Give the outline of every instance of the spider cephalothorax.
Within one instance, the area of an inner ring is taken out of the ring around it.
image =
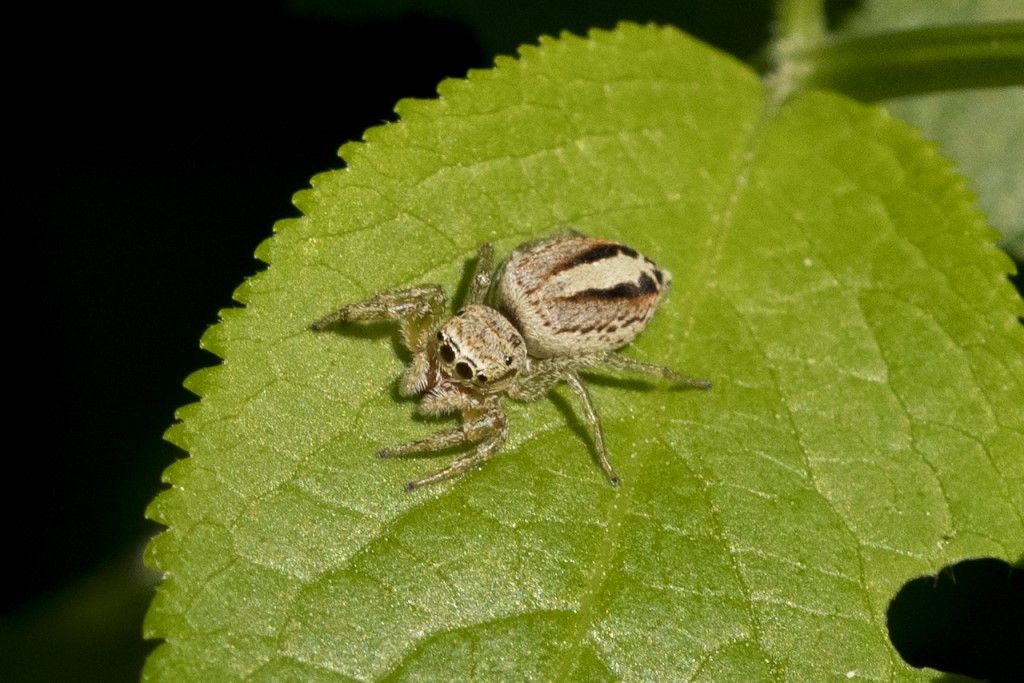
[[[492,297],[493,249],[489,243],[481,247],[466,306],[450,317],[445,316],[446,295],[440,285],[426,285],[378,294],[362,302],[350,304],[312,324],[312,330],[321,330],[332,324],[385,318],[400,320],[403,342],[414,356],[400,383],[403,395],[422,395],[419,411],[430,416],[459,411],[463,424],[418,441],[380,451],[381,458],[439,451],[470,442],[475,447],[442,470],[407,485],[408,490],[456,476],[496,454],[507,437],[507,422],[499,401],[502,394],[521,401],[537,399],[559,381],[566,381],[582,402],[585,415],[592,428],[598,459],[612,485],[619,481],[608,459],[598,414],[577,372],[602,365],[638,372],[686,385],[709,389],[709,381],[682,376],[666,368],[629,359],[613,352],[631,341],[644,329],[672,280],[668,272],[626,245],[572,233],[562,233],[515,249],[500,272]]]
[[[506,318],[493,308],[478,304],[470,304],[461,310],[436,332],[436,354],[442,374],[456,381],[472,385],[483,393],[493,393],[504,390],[524,367],[526,360],[526,345],[521,334]]]

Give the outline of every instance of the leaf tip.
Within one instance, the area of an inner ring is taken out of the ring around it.
[[[358,141],[350,141],[343,144],[338,151],[338,155],[345,163],[348,167],[352,167],[366,143]],[[326,174],[317,174],[313,179],[312,187],[316,187],[316,182],[319,177]]]

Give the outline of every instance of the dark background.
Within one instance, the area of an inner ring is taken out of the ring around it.
[[[393,119],[392,107],[401,97],[432,97],[439,80],[492,64],[493,56],[566,27],[581,34],[590,26],[610,28],[620,19],[672,23],[746,60],[757,54],[769,36],[769,2],[685,2],[520,2],[516,13],[481,28],[457,8],[426,13],[426,3],[392,3],[377,13],[332,10],[329,3],[255,4],[238,13],[177,2],[145,11],[93,7],[54,9],[8,23],[8,30],[27,37],[30,48],[7,54],[8,173],[9,210],[18,207],[3,226],[13,239],[7,337],[15,349],[15,378],[7,398],[16,404],[3,503],[6,557],[0,591],[0,674],[40,678],[75,671],[75,678],[135,678],[145,649],[138,636],[142,612],[150,597],[150,579],[139,569],[138,551],[157,527],[143,519],[143,508],[160,488],[160,471],[182,454],[161,439],[177,408],[195,399],[180,384],[188,373],[217,361],[198,349],[198,339],[245,277],[261,269],[251,254],[277,219],[296,214],[289,198],[317,172],[340,165],[335,149],[371,126]],[[838,14],[853,3],[832,7]]]

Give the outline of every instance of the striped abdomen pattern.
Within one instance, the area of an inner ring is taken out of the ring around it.
[[[632,341],[648,323],[671,281],[670,274],[629,246],[576,234],[562,234],[521,247],[511,254],[499,276],[495,305],[523,335],[530,355],[541,358],[570,354],[614,350]]]

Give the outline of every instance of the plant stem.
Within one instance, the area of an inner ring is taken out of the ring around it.
[[[812,87],[833,89],[856,98],[869,101],[941,90],[1018,85],[1024,85],[1024,21],[917,29],[848,39],[814,46],[786,55],[804,67],[796,69],[800,79],[797,87],[803,89]]]
[[[806,80],[813,65],[801,56],[819,48],[826,36],[824,0],[777,0],[775,4],[775,15],[774,38],[768,47],[767,56],[770,63],[770,73],[765,77],[773,107],[781,103]]]
[[[824,36],[826,25],[825,21],[824,0],[779,0],[776,4],[776,41],[780,43],[788,42],[808,46],[820,44]]]

